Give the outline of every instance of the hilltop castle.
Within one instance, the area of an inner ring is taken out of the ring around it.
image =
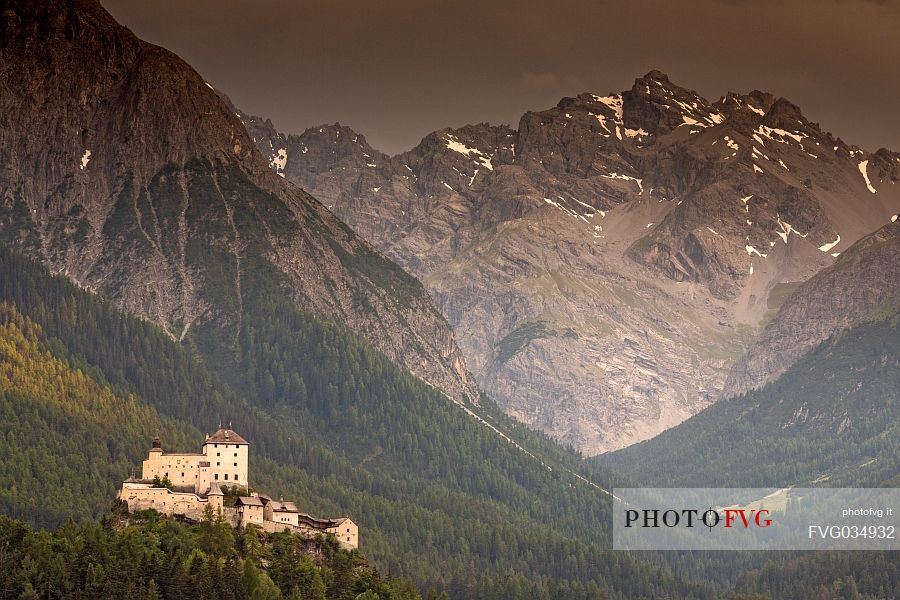
[[[316,518],[300,511],[292,501],[276,500],[256,492],[249,492],[249,443],[232,429],[220,429],[212,435],[207,435],[200,453],[164,453],[159,436],[154,437],[147,459],[143,461],[141,478],[130,477],[123,482],[118,498],[127,503],[130,512],[152,509],[164,514],[195,520],[202,520],[208,508],[221,515],[235,527],[255,525],[268,532],[291,531],[311,538],[316,534],[333,534],[344,548],[358,548],[358,526],[348,517],[329,519]],[[222,487],[243,489],[247,495],[239,496],[227,507]]]

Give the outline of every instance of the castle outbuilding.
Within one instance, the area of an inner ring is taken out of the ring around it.
[[[317,534],[334,535],[342,546],[350,549],[358,547],[358,526],[348,517],[329,519],[315,518],[301,512],[293,502],[276,501],[265,495],[249,491],[249,442],[231,429],[220,429],[212,435],[206,436],[201,453],[170,453],[164,451],[159,435],[154,438],[147,459],[143,461],[141,478],[130,477],[124,481],[118,497],[127,504],[131,512],[152,509],[163,514],[198,521],[205,517],[208,510],[221,515],[235,527],[257,526],[268,532],[289,531],[313,538]],[[239,496],[226,506],[223,488],[244,490],[246,495]]]

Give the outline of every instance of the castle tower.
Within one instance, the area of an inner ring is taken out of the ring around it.
[[[244,488],[248,486],[249,443],[232,429],[220,429],[213,434],[207,437],[203,445],[203,453],[209,462],[210,476],[211,485],[220,486],[224,485],[230,487],[235,486]]]
[[[224,501],[224,494],[218,486],[214,485],[210,487],[207,497],[209,501],[209,505],[215,513],[220,513],[223,511]]]

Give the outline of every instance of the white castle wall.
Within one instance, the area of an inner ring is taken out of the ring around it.
[[[141,481],[132,478],[124,482],[117,496],[127,504],[130,512],[152,509],[167,515],[179,515],[195,521],[203,520],[209,507],[234,527],[258,526],[270,533],[288,531],[312,538],[319,534],[333,534],[344,548],[358,548],[358,526],[351,519],[329,520],[315,519],[304,514],[302,519],[292,503],[278,503],[279,510],[273,510],[274,504],[266,497],[266,508],[257,500],[233,507],[223,507],[223,496],[218,492],[221,486],[248,488],[249,445],[231,430],[220,430],[212,437],[208,437],[202,447],[202,453],[167,453],[162,450],[158,437],[143,464]],[[189,491],[174,491],[161,487],[154,488],[150,482],[156,477],[168,479],[174,487]],[[234,443],[237,437],[243,443]]]

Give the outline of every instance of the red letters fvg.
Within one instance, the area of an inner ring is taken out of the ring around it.
[[[625,528],[636,526],[645,528],[674,527],[681,526],[686,527],[705,526],[711,528],[720,524],[720,516],[717,510],[712,509],[702,512],[695,509],[669,510],[646,509],[642,510],[629,509],[624,512],[626,517]],[[743,509],[730,509],[724,509],[725,521],[724,527],[729,529],[742,525],[746,530],[752,526],[764,528],[770,526],[772,522],[768,517],[769,510]]]
[[[764,509],[760,510],[750,509],[752,510],[740,509],[725,509],[725,528],[731,528],[735,522],[736,517],[740,517],[740,522],[738,525],[742,524],[745,529],[749,528],[752,524],[758,527],[767,527],[771,525],[771,519],[762,519],[763,514],[768,516],[769,511]]]

